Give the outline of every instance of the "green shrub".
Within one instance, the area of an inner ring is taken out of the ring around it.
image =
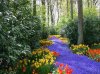
[[[70,39],[70,43],[73,44],[77,44],[78,33],[76,32],[78,31],[77,24],[77,20],[69,20],[69,22],[67,23],[65,28],[64,28],[66,36]]]
[[[83,13],[84,17],[83,15],[84,23],[83,23],[84,37],[84,43],[87,44],[91,45],[91,44],[100,42],[100,33],[99,35],[100,29],[100,18],[98,18],[96,8],[94,7],[92,8],[85,8],[83,12],[84,14]],[[68,38],[70,39],[71,43],[76,44],[77,44],[78,36],[78,31],[77,33],[78,29],[78,26],[77,28],[78,23],[78,19],[76,18],[72,19],[74,20],[70,19],[67,21],[66,20],[66,24],[65,22],[63,26],[62,25],[63,28],[61,29],[64,29]]]
[[[1,70],[0,69],[0,74],[16,74],[16,72],[14,71],[7,71],[3,70],[5,71]]]
[[[99,22],[100,19],[96,17],[93,18],[89,17],[85,17],[84,20],[83,31],[84,29],[84,43],[87,44],[91,45],[91,44],[100,42],[100,33],[99,35],[100,29],[100,20]],[[66,33],[66,36],[69,38],[71,43],[76,44],[77,44],[78,34],[77,29],[78,31],[77,23],[78,25],[78,23],[77,19],[73,19],[75,20],[69,20],[69,23],[67,23],[65,29],[64,29]]]
[[[43,29],[41,33],[41,38],[43,39],[47,39],[49,34],[49,30],[48,32],[47,27],[43,27]]]
[[[39,41],[41,33],[40,31],[41,29],[40,23],[41,25],[40,19],[36,16],[32,16],[31,13],[31,9],[29,7],[29,3],[31,3],[27,0],[23,1],[24,0],[12,1],[8,2],[8,0],[7,0],[0,1],[0,59],[3,60],[4,60],[0,65],[0,67],[4,68],[5,67],[9,68],[9,66],[15,65],[17,59],[19,55],[23,52],[31,52],[31,50],[35,49],[33,48],[39,47]],[[6,61],[5,59],[6,57]]]
[[[84,41],[86,44],[90,44],[91,46],[91,44],[100,42],[100,33],[99,35],[100,29],[100,20],[99,22],[100,19],[96,18],[98,17],[90,18],[92,17],[88,17],[84,19]]]
[[[58,33],[56,29],[57,28],[52,28],[52,27],[48,30],[50,31],[50,35],[57,35]]]
[[[95,43],[91,45],[92,50],[93,49],[97,49],[100,48],[100,43]]]

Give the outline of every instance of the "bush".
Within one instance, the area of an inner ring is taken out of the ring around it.
[[[87,54],[90,58],[96,60],[94,61],[100,62],[100,49],[89,49],[87,52]]]
[[[30,52],[35,48],[39,46],[40,32],[41,28],[40,23],[40,21],[38,17],[34,16],[31,15],[31,10],[28,5],[29,5],[29,1],[28,0],[22,1],[24,0],[10,2],[6,2],[9,0],[4,0],[6,1],[0,1],[0,10],[1,8],[0,13],[0,61],[4,60],[2,61],[4,62],[0,63],[0,68],[4,68],[4,67],[8,68],[13,65],[14,66],[19,55],[23,52],[29,51]],[[16,6],[13,6],[14,5]]]
[[[77,44],[78,33],[76,32],[78,31],[77,24],[77,20],[69,20],[69,22],[67,23],[65,28],[64,28],[66,36],[70,39],[70,43],[73,44]]]
[[[44,29],[46,30],[42,31],[41,36],[42,39],[47,39],[49,34],[49,33],[46,28]]]
[[[57,35],[58,33],[56,29],[54,28],[50,28],[50,35]]]
[[[14,71],[7,71],[3,70],[5,71],[1,70],[0,69],[0,74],[16,74],[16,72]]]
[[[89,17],[85,17],[84,20],[84,24],[83,28],[84,32],[84,43],[87,44],[91,45],[91,44],[100,42],[100,33],[99,35],[100,29],[100,20],[99,22],[100,19],[96,17],[93,18]],[[77,23],[78,25],[77,21],[78,23],[77,19],[73,19],[75,20],[69,20],[69,23],[67,23],[65,28],[64,29],[66,33],[66,36],[70,39],[70,43],[77,44],[78,34],[77,29],[78,31]],[[92,15],[92,17],[93,17],[93,16]]]
[[[99,22],[100,19],[96,18],[98,17],[90,18],[92,17],[88,17],[84,19],[84,42],[87,44],[91,45],[91,44],[100,42],[100,33],[99,35],[100,29],[100,20]]]
[[[93,49],[97,49],[100,48],[100,43],[95,43],[91,45],[92,50]]]

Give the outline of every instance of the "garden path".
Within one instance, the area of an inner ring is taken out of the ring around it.
[[[60,53],[60,56],[57,57],[56,62],[63,63],[64,65],[68,64],[70,68],[71,67],[73,69],[73,73],[71,74],[100,74],[100,62],[97,62],[88,58],[87,56],[79,55],[72,53],[72,52],[69,47],[68,44],[62,43],[62,41],[57,38],[53,37],[49,40],[52,40],[54,43],[50,46],[47,47],[52,51],[55,51]]]

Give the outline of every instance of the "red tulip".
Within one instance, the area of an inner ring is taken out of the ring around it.
[[[72,69],[68,67],[68,66],[67,64],[65,68],[66,74],[72,74],[73,69],[72,71]]]
[[[58,66],[61,68],[63,68],[64,64],[62,63]]]
[[[53,55],[57,57],[58,56],[60,55],[58,52],[52,51]]]
[[[63,70],[60,68],[58,68],[58,72],[59,74],[63,74]]]
[[[22,72],[26,72],[26,67],[24,65],[22,68]]]

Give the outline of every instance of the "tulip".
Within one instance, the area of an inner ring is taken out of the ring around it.
[[[24,65],[22,68],[22,72],[26,72],[26,67]]]
[[[60,68],[58,68],[58,72],[59,74],[63,74],[63,70]]]

